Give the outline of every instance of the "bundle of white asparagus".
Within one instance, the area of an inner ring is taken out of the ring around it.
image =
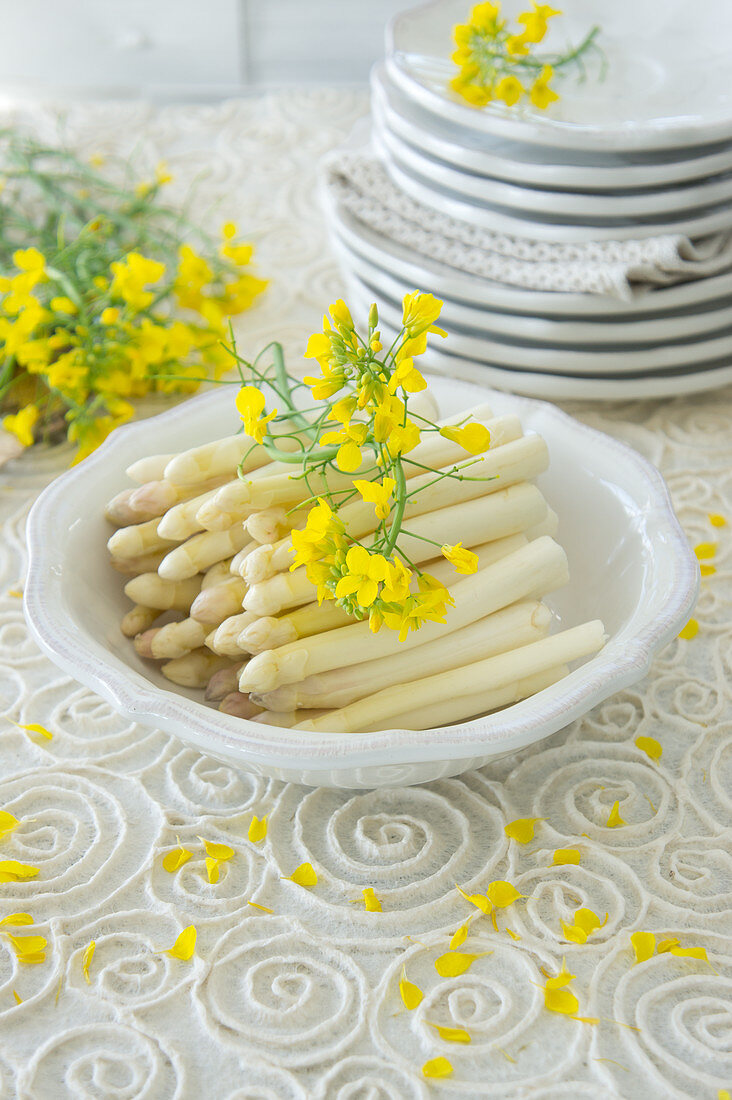
[[[144,457],[126,471],[133,484],[115,496],[106,508],[106,518],[118,528],[107,542],[114,568],[128,577],[124,591],[134,605],[121,623],[140,657],[159,662],[162,674],[175,684],[204,690],[204,698],[226,713],[264,723],[320,731],[343,732],[396,728],[418,730],[464,721],[528,697],[568,674],[570,663],[594,654],[604,643],[603,625],[595,620],[551,635],[552,615],[541,599],[569,581],[566,554],[554,539],[558,521],[534,481],[548,466],[547,444],[537,434],[524,435],[517,416],[495,417],[486,405],[471,409],[472,420],[489,428],[491,443],[479,464],[479,479],[438,479],[423,469],[449,471],[466,458],[462,446],[437,434],[422,442],[403,459],[410,489],[405,510],[410,530],[399,543],[411,560],[449,587],[454,603],[443,622],[428,622],[402,640],[392,631],[375,632],[330,600],[320,604],[302,565],[292,571],[292,529],[304,527],[308,509],[296,508],[310,494],[288,464],[271,461],[266,449],[241,433],[181,452]],[[347,503],[339,512],[351,536],[362,539],[377,527],[374,506],[365,502]],[[448,539],[478,554],[478,571],[456,579],[453,564],[436,554]],[[327,483],[350,485],[354,475],[334,472]],[[421,400],[431,416],[429,395],[421,394],[409,406],[417,411]],[[463,421],[468,412],[439,422],[445,426]]]

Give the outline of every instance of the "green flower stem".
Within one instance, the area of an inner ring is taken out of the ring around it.
[[[396,482],[396,502],[393,512],[393,518],[388,537],[383,552],[384,557],[388,557],[392,553],[400,533],[407,500],[406,481],[401,459],[398,455],[394,461],[391,468]]]

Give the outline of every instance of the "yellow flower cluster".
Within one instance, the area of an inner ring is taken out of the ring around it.
[[[134,415],[132,400],[150,393],[192,393],[208,376],[216,379],[235,364],[221,342],[227,335],[229,317],[248,309],[267,284],[247,270],[253,247],[236,241],[237,226],[226,222],[217,254],[214,242],[210,255],[201,255],[188,243],[176,248],[175,237],[156,226],[155,190],[170,177],[160,171],[155,183],[140,193],[133,213],[122,204],[115,215],[94,217],[85,223],[73,241],[45,238],[44,247],[16,248],[12,253],[13,270],[0,279],[0,412],[3,425],[25,448],[40,440],[54,441],[65,435],[77,445],[76,462],[94,450],[114,428]],[[158,255],[154,257],[122,244],[134,231]],[[63,221],[64,210],[54,208],[52,221]],[[7,244],[0,233],[0,254]]]
[[[291,532],[294,554],[291,569],[303,568],[317,591],[318,601],[332,600],[358,620],[367,618],[374,633],[384,626],[398,632],[401,640],[429,620],[442,623],[453,601],[447,588],[438,579],[414,566],[399,544],[407,496],[407,468],[412,464],[414,473],[432,468],[409,459],[427,432],[438,433],[462,447],[469,457],[482,454],[490,445],[490,432],[480,423],[466,423],[441,428],[425,418],[409,416],[409,396],[424,390],[427,384],[414,359],[426,350],[428,334],[447,335],[437,324],[442,303],[431,294],[413,292],[404,298],[401,330],[386,352],[380,339],[377,307],[371,306],[366,337],[360,334],[346,305],[339,299],[324,318],[323,331],[310,337],[305,355],[317,362],[321,373],[303,379],[316,403],[313,419],[298,426],[305,500],[301,506],[309,509],[304,523]],[[248,436],[278,452],[266,431],[277,410],[265,415],[265,395],[256,386],[244,385],[235,401]],[[369,545],[352,537],[339,513],[339,507],[359,498],[374,507],[375,532]],[[435,545],[435,555],[441,553],[462,575],[477,571],[478,557],[459,543]],[[310,474],[317,470],[327,487],[329,469],[338,471],[338,487],[307,496]],[[438,479],[460,475],[462,464],[449,471],[432,471]],[[277,392],[287,401],[287,376],[278,376]],[[336,429],[323,431],[330,421],[339,425]],[[303,425],[311,444],[303,444]],[[344,481],[342,474],[359,474]],[[297,415],[293,405],[287,416]],[[468,465],[477,459],[465,458]]]
[[[545,37],[550,19],[563,13],[549,5],[533,3],[532,10],[519,14],[516,19],[517,27],[510,27],[507,20],[501,18],[500,2],[483,2],[473,7],[468,23],[454,27],[454,40],[457,47],[451,58],[460,70],[450,83],[451,88],[472,106],[480,108],[495,100],[512,107],[527,97],[534,107],[544,110],[560,97],[549,85],[556,70],[575,62],[592,46],[599,28],[593,28],[580,45],[564,54],[545,58],[537,57],[533,50]]]

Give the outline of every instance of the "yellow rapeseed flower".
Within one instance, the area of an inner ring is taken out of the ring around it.
[[[381,483],[367,480],[354,480],[353,484],[364,500],[374,504],[376,517],[381,520],[386,519],[389,515],[391,508],[390,498],[396,485],[395,479],[385,477]]]
[[[245,386],[240,389],[236,399],[236,407],[244,424],[245,433],[253,438],[257,443],[261,444],[267,431],[267,425],[277,414],[277,409],[266,416],[262,416],[266,402],[265,396],[257,387]]]
[[[34,436],[33,429],[38,421],[40,414],[39,409],[34,405],[28,405],[15,414],[7,414],[2,421],[3,428],[15,436],[22,446],[29,447],[34,443]]]
[[[468,549],[463,548],[461,541],[457,544],[453,545],[446,544],[441,546],[441,553],[454,567],[457,573],[466,575],[476,573],[479,560],[477,555]]]

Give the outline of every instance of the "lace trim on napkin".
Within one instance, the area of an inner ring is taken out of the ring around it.
[[[665,235],[633,240],[562,244],[523,239],[491,231],[441,213],[409,197],[394,184],[380,159],[363,153],[340,153],[326,161],[324,171],[327,190],[350,214],[371,229],[425,257],[470,274],[530,290],[603,294],[627,300],[647,291],[649,285],[660,286],[691,279],[707,277],[732,268],[732,234],[717,234],[693,242],[683,235]]]

